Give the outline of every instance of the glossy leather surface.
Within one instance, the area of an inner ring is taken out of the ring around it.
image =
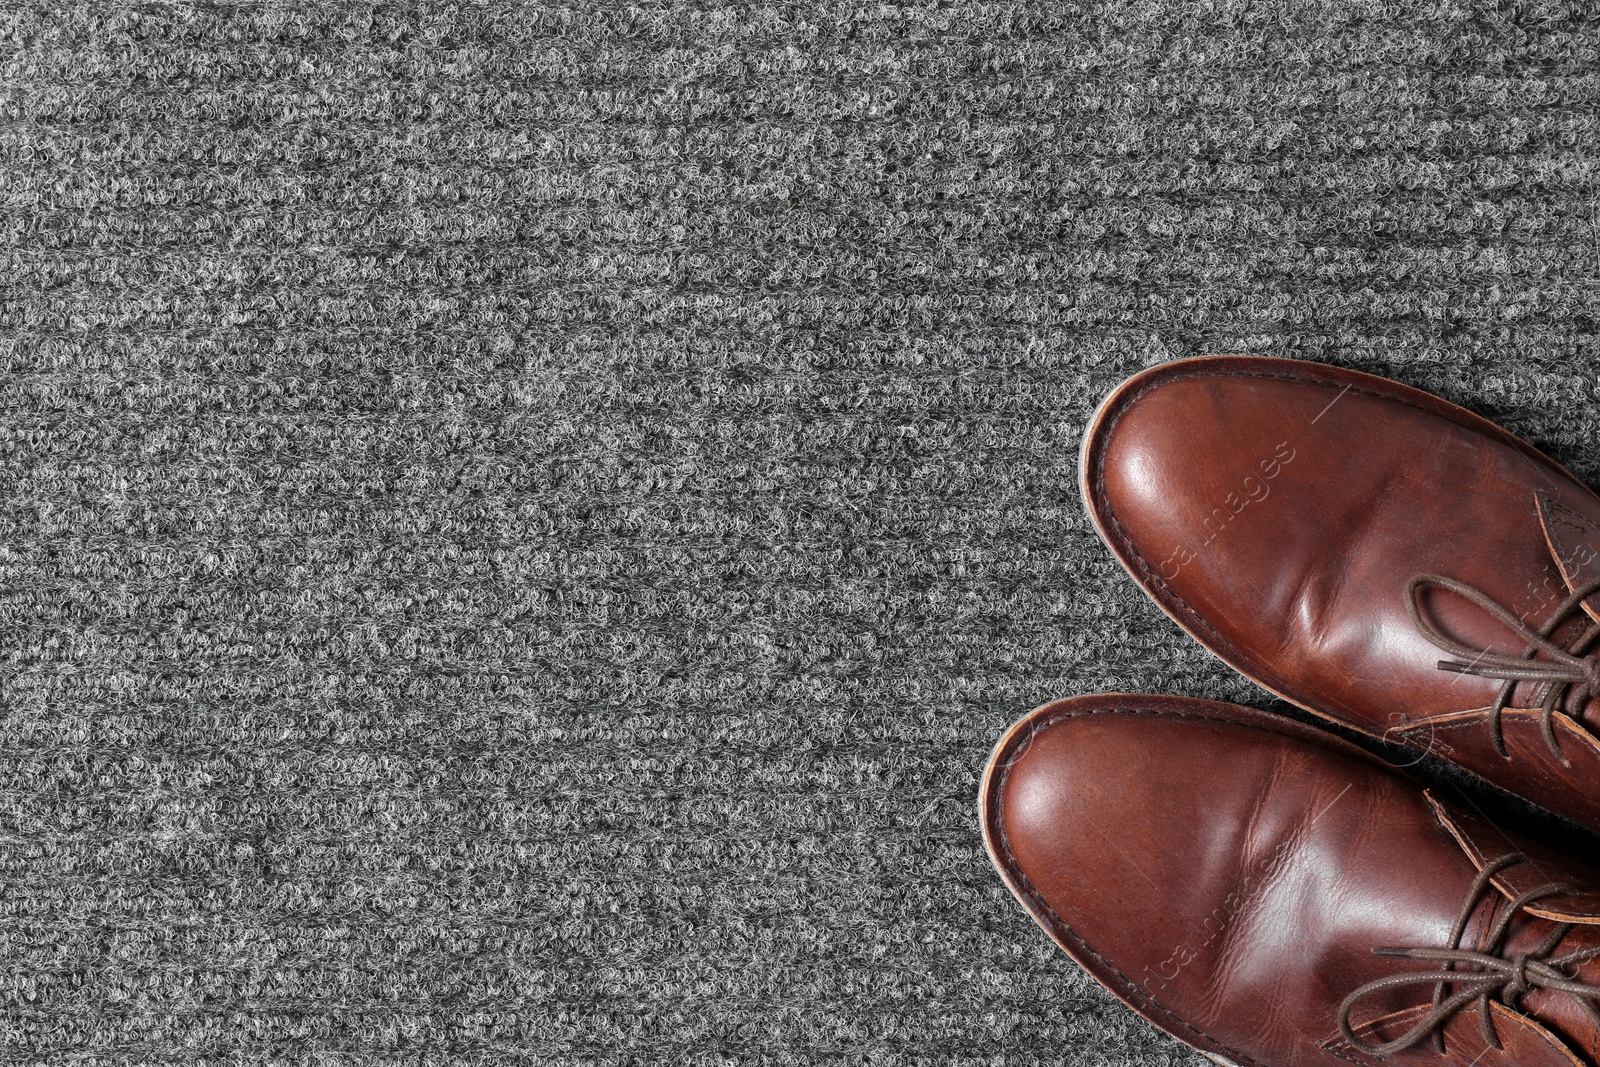
[[[1532,447],[1461,408],[1397,383],[1337,368],[1259,357],[1208,357],[1163,365],[1132,378],[1106,400],[1085,438],[1082,487],[1091,516],[1116,555],[1158,604],[1200,641],[1245,675],[1311,711],[1366,733],[1449,758],[1491,782],[1600,831],[1600,748],[1592,732],[1600,719],[1592,699],[1555,721],[1562,751],[1551,751],[1535,714],[1505,713],[1505,754],[1496,751],[1487,718],[1501,682],[1439,669],[1443,653],[1426,639],[1408,613],[1407,586],[1417,575],[1436,574],[1475,585],[1536,628],[1570,591],[1600,572],[1600,499]],[[1516,656],[1525,645],[1508,627],[1456,595],[1436,590],[1422,594],[1421,606],[1438,630],[1474,647]],[[1515,689],[1512,708],[1536,708],[1544,688],[1524,681]],[[1600,619],[1600,596],[1584,606]]]
[[[1548,873],[1575,883],[1572,894],[1542,902],[1551,915],[1518,912],[1510,948],[1524,952],[1550,932],[1557,918],[1575,923],[1560,950],[1600,943],[1600,874],[1441,808],[1413,781],[1331,735],[1252,709],[1183,698],[1107,695],[1059,701],[1035,711],[1006,735],[991,760],[980,803],[989,853],[1009,886],[1043,928],[1098,980],[1146,1018],[1197,1049],[1242,1067],[1329,1067],[1350,1062],[1545,1067],[1593,1064],[1599,1035],[1568,995],[1537,989],[1516,1006],[1495,1009],[1501,1051],[1486,1045],[1475,1014],[1450,1019],[1444,1058],[1429,1043],[1377,1061],[1344,1039],[1337,1022],[1341,1001],[1366,982],[1432,964],[1374,957],[1374,946],[1443,946],[1483,863],[1505,852],[1526,849],[1539,868],[1508,870],[1474,912],[1464,943],[1474,947],[1524,879]],[[1357,1032],[1389,1035],[1428,1007],[1432,986],[1410,986],[1366,1001],[1353,1019]]]

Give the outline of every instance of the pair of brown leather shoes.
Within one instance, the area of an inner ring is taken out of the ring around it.
[[[1007,884],[1054,940],[1106,987],[1150,1021],[1219,1062],[1248,1067],[1394,1063],[1498,1067],[1600,1067],[1600,871],[1442,804],[1401,771],[1329,734],[1262,711],[1180,697],[1105,695],[1061,700],[1034,711],[1000,741],[980,797],[985,841]],[[1431,753],[1597,832],[1600,821],[1600,500],[1549,457],[1479,417],[1421,391],[1361,373],[1273,358],[1211,357],[1161,365],[1126,382],[1102,404],[1083,442],[1082,489],[1094,524],[1137,582],[1194,638],[1257,683],[1314,714],[1373,737]]]

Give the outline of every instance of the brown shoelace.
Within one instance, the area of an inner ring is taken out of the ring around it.
[[[1540,728],[1548,747],[1564,763],[1568,762],[1555,731],[1554,714],[1566,701],[1580,708],[1585,700],[1600,693],[1600,660],[1585,653],[1600,633],[1600,624],[1590,623],[1573,643],[1564,647],[1549,638],[1582,608],[1583,601],[1600,590],[1600,577],[1577,588],[1557,606],[1549,620],[1537,630],[1486,593],[1466,583],[1436,575],[1420,575],[1407,585],[1407,604],[1414,624],[1429,642],[1460,659],[1438,661],[1441,670],[1504,681],[1490,709],[1489,721],[1494,748],[1500,756],[1509,758],[1504,742],[1501,716],[1519,682],[1548,685],[1540,705]],[[1474,648],[1445,635],[1423,616],[1417,595],[1426,588],[1444,589],[1464,598],[1507,627],[1526,644],[1521,655],[1513,655]]]
[[[1347,1042],[1370,1055],[1382,1058],[1414,1047],[1431,1036],[1440,1055],[1445,1053],[1443,1027],[1456,1013],[1476,1003],[1484,1039],[1491,1048],[1503,1048],[1493,1023],[1491,1002],[1495,999],[1514,1010],[1522,996],[1535,988],[1566,992],[1578,1001],[1596,1027],[1600,1029],[1600,987],[1579,982],[1568,969],[1600,956],[1600,946],[1551,956],[1574,924],[1558,923],[1534,951],[1507,956],[1505,943],[1514,917],[1526,907],[1547,897],[1574,892],[1573,887],[1553,882],[1514,897],[1485,938],[1483,951],[1464,950],[1460,944],[1471,918],[1486,895],[1499,892],[1491,885],[1493,877],[1510,867],[1529,862],[1522,854],[1510,854],[1486,866],[1475,880],[1445,948],[1374,948],[1374,956],[1436,962],[1438,970],[1402,973],[1370,982],[1351,993],[1339,1008],[1339,1026]],[[1363,999],[1392,990],[1415,985],[1434,985],[1431,1009],[1400,1037],[1376,1045],[1358,1038],[1351,1023],[1352,1011]]]

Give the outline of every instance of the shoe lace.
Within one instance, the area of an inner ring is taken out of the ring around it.
[[[1493,746],[1500,756],[1509,758],[1503,739],[1502,714],[1519,682],[1548,685],[1540,705],[1540,730],[1551,751],[1564,765],[1568,762],[1555,731],[1554,714],[1567,700],[1581,706],[1582,702],[1600,693],[1600,659],[1585,653],[1600,633],[1600,623],[1591,623],[1572,643],[1564,647],[1551,640],[1553,634],[1582,608],[1583,601],[1600,590],[1600,578],[1577,587],[1557,606],[1548,621],[1537,630],[1486,593],[1466,583],[1437,575],[1419,575],[1409,583],[1406,596],[1411,618],[1425,640],[1459,658],[1436,663],[1440,670],[1504,681],[1488,713]],[[1526,644],[1518,656],[1476,648],[1449,637],[1424,616],[1419,603],[1419,593],[1435,587],[1459,595],[1502,623]]]
[[[1486,893],[1495,893],[1492,878],[1510,867],[1531,862],[1523,854],[1511,854],[1485,866],[1476,879],[1454,926],[1447,948],[1374,948],[1373,956],[1439,963],[1438,970],[1403,973],[1381,978],[1360,987],[1347,997],[1339,1009],[1339,1025],[1346,1042],[1373,1057],[1383,1057],[1412,1048],[1431,1036],[1439,1053],[1444,1054],[1444,1026],[1456,1013],[1476,1003],[1484,1039],[1491,1048],[1503,1048],[1493,1025],[1491,1001],[1495,999],[1514,1010],[1522,996],[1534,989],[1548,989],[1568,993],[1578,1001],[1596,1028],[1600,1030],[1600,987],[1580,982],[1568,969],[1600,956],[1600,946],[1551,956],[1574,925],[1559,922],[1533,951],[1507,955],[1505,943],[1514,917],[1526,907],[1548,897],[1576,892],[1572,886],[1552,882],[1524,892],[1513,898],[1483,942],[1484,951],[1464,950],[1460,944],[1470,921]],[[1434,985],[1431,1009],[1401,1036],[1388,1042],[1370,1043],[1357,1036],[1350,1019],[1354,1009],[1362,1000],[1396,989],[1420,985]]]

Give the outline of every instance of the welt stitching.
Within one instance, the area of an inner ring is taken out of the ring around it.
[[[1370,1067],[1371,1059],[1359,1059],[1352,1055],[1348,1043],[1341,1039],[1338,1043],[1320,1046],[1321,1050],[1347,1062],[1358,1064],[1362,1067]]]
[[[1475,728],[1482,729],[1485,725],[1484,718],[1476,718],[1430,727],[1430,720],[1425,720],[1403,731],[1395,731],[1396,736],[1407,740],[1424,732],[1430,737],[1444,732],[1465,730]],[[1560,787],[1567,784],[1561,777],[1534,757],[1527,757],[1524,764],[1536,774],[1539,782],[1551,786]],[[1502,730],[1509,726],[1537,726],[1533,722],[1516,718],[1502,720]],[[1413,743],[1412,747],[1429,754],[1437,755],[1430,747]],[[1476,709],[1475,714],[1482,715],[1486,709]]]
[[[1434,726],[1434,720],[1422,720],[1404,729],[1391,731],[1396,736],[1410,736],[1425,732],[1432,734],[1483,726],[1483,719],[1464,719],[1459,721]],[[1532,719],[1519,716],[1513,716],[1502,720],[1502,727],[1535,727],[1539,724]],[[1571,727],[1560,724],[1558,719],[1558,729],[1564,729],[1570,739],[1582,741],[1584,735],[1574,732]],[[1475,709],[1471,714],[1481,715],[1488,709]]]
[[[1179,1028],[1200,1038],[1239,1061],[1240,1067],[1266,1067],[1254,1059],[1236,1051],[1177,1016],[1140,987],[1119,968],[1077,935],[1036,888],[1017,862],[1010,844],[1008,831],[1004,819],[997,819],[1000,850],[1007,863],[1007,872],[1022,888],[1035,907],[1047,917],[1053,930],[1083,950],[1124,983],[1129,995],[1148,1005],[1150,1009]],[[1007,747],[1000,775],[988,799],[991,803],[1003,790],[1013,767],[1010,757],[1015,748],[1024,741],[1029,742],[1041,731],[1059,722],[1082,716],[1110,713],[1159,718],[1180,718],[1240,725],[1234,720],[1218,716],[1179,712],[1162,712],[1119,707],[1066,710],[1054,713],[1033,724],[1024,736]]]
[[[1483,726],[1482,720],[1467,719],[1466,720],[1439,725],[1432,725],[1433,720],[1422,720],[1405,729],[1392,731],[1396,735],[1414,734],[1425,730],[1430,733],[1435,733]],[[1537,721],[1513,717],[1502,720],[1504,726],[1538,726]],[[1476,709],[1474,714],[1482,714],[1485,709]]]
[[[1377,1058],[1364,1053],[1350,1043],[1341,1035],[1319,1047],[1324,1051],[1350,1062],[1368,1067],[1381,1061]],[[1389,1018],[1419,1015],[1420,1009],[1410,1009]],[[1370,1032],[1375,1028],[1372,1021],[1360,1027]],[[1381,1022],[1381,1018],[1375,1021]]]
[[[1481,719],[1468,719],[1463,721],[1433,726],[1430,720],[1423,720],[1402,730],[1392,731],[1396,736],[1410,736],[1425,730],[1430,734],[1434,734],[1448,731],[1475,728],[1481,729],[1484,724]]]

